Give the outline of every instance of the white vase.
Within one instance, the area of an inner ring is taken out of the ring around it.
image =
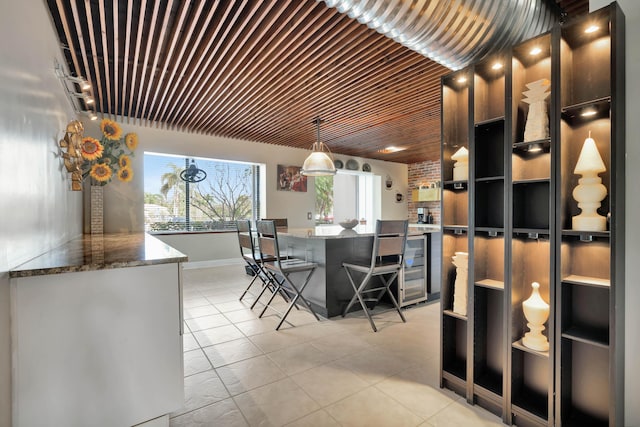
[[[578,202],[578,206],[581,210],[580,214],[572,218],[572,229],[582,231],[606,231],[607,226],[605,217],[597,213],[597,209],[601,206],[601,201],[607,196],[607,190],[598,174],[606,170],[604,163],[597,149],[595,142],[590,136],[590,131],[589,136],[585,141],[575,168],[574,173],[582,175],[577,186],[573,189],[573,198]]]
[[[547,320],[549,316],[549,305],[541,298],[539,291],[540,286],[538,282],[533,282],[532,285],[533,290],[531,295],[527,300],[523,302],[523,312],[528,322],[527,327],[531,330],[525,334],[522,340],[523,345],[537,351],[548,351],[549,347],[549,343],[547,339],[541,332],[545,329],[544,324]]]
[[[468,279],[468,253],[464,252],[455,252],[455,255],[452,257],[453,263],[456,267],[456,277],[454,285],[453,311],[458,314],[465,316],[467,315],[467,307],[468,291],[467,287]]]
[[[527,114],[524,136],[524,142],[536,141],[545,139],[549,137],[549,119],[548,119],[546,99],[550,94],[547,90],[550,86],[550,81],[546,79],[542,79],[537,81],[526,84],[528,90],[522,93],[525,95],[524,102],[529,104],[529,110]]]
[[[462,147],[454,153],[450,158],[455,161],[453,169],[453,181],[463,181],[468,179],[468,157],[469,151],[464,147]]]

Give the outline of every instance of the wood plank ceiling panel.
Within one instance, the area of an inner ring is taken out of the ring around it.
[[[121,117],[144,125],[308,149],[315,140],[314,117],[322,117],[321,136],[334,153],[407,163],[438,159],[440,132],[440,77],[450,70],[406,48],[316,1],[274,0],[114,0],[46,0],[72,75],[85,76],[92,84],[96,112],[110,118]],[[555,0],[570,15],[585,13],[586,0]],[[384,148],[391,145],[405,147],[406,151],[384,154]]]

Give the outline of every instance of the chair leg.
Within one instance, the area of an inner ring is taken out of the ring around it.
[[[247,287],[242,294],[239,299],[239,301],[243,301],[242,300],[248,292],[258,277],[259,272],[256,272],[255,267],[254,269],[252,265],[251,267],[254,272],[254,276],[253,278]]]
[[[286,274],[284,278],[288,284],[294,290],[295,294],[291,300],[289,305],[283,314],[280,321],[276,327],[278,331],[293,307],[295,306],[297,307],[296,303],[299,299],[308,309],[314,316],[318,322],[320,319],[310,305],[302,295],[302,293],[306,287],[309,282],[311,276],[315,269],[311,269],[307,274],[303,283],[299,289],[292,282]]]
[[[355,293],[347,306],[343,312],[342,316],[344,317],[348,311],[353,305],[356,299],[358,300],[362,307],[363,311],[369,322],[374,332],[377,332],[377,328],[362,296],[362,292],[371,278],[372,274],[369,272],[365,277],[357,288],[348,269],[344,269],[347,271],[347,275],[353,288]]]
[[[276,281],[276,283],[275,288],[260,314],[259,317],[260,318],[262,317],[273,300],[277,294],[279,294],[281,290],[282,284],[281,282]]]
[[[386,281],[380,276],[382,281],[383,281],[385,288],[386,289],[382,292],[386,291],[389,295],[391,299],[394,306],[403,322],[406,323],[406,320],[397,301],[394,296],[390,289],[390,286],[394,279],[397,277],[398,273],[396,272]]]
[[[348,269],[345,268],[348,278],[353,289],[355,293],[343,311],[342,316],[344,318],[346,314],[353,305],[358,298],[358,287],[356,287],[355,283]],[[370,272],[363,280],[361,283],[361,285],[369,280],[371,276]],[[366,310],[366,306],[364,304],[362,308]],[[361,300],[360,302],[362,305],[363,303]]]

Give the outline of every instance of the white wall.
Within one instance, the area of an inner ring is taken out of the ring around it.
[[[54,58],[59,58],[61,51],[48,13],[43,2],[38,0],[9,1],[2,0],[0,19],[0,157],[0,426],[10,426],[11,416],[9,283],[7,271],[81,233],[81,193],[69,191],[70,182],[58,153],[57,145],[67,124],[74,116],[61,84],[54,73]],[[46,358],[46,348],[42,355]]]
[[[625,292],[625,426],[640,426],[640,367],[637,362],[640,351],[640,334],[637,329],[640,324],[640,288],[638,284],[640,277],[640,225],[637,220],[640,216],[640,198],[637,192],[637,186],[640,181],[640,168],[636,167],[640,162],[640,123],[637,119],[640,115],[640,102],[638,98],[640,91],[640,50],[637,45],[640,40],[640,3],[636,0],[617,0],[626,18],[626,171],[626,191],[625,195],[626,207],[626,228],[625,273],[626,277]],[[590,0],[590,12],[610,4],[607,0]]]
[[[313,177],[308,178],[308,189],[306,193],[283,191],[276,191],[277,164],[301,166],[309,152],[305,149],[290,148],[234,139],[187,133],[153,127],[145,127],[135,124],[133,120],[118,120],[125,133],[136,132],[139,137],[139,144],[133,161],[134,177],[131,183],[124,184],[114,180],[105,189],[105,232],[116,232],[139,231],[144,230],[143,204],[143,155],[144,151],[228,160],[247,161],[266,165],[266,210],[261,217],[288,217],[290,227],[310,227],[314,225],[314,220],[307,220],[307,212],[312,212],[315,217],[315,190]],[[406,164],[358,158],[354,158],[361,164],[365,161],[371,165],[372,173],[383,176],[390,175],[398,183],[397,187],[403,194],[407,192],[408,168]],[[381,191],[382,203],[382,219],[406,219],[408,215],[407,203],[395,203],[395,192]],[[199,253],[193,247],[185,253],[191,254],[190,259],[200,261],[215,253],[216,259],[224,259],[237,256],[234,244],[232,248],[225,246],[227,252],[222,251]],[[208,233],[203,239],[198,239],[198,245],[202,248],[218,247],[225,244],[225,239],[217,234]],[[192,242],[188,235],[177,235],[171,239],[180,250],[191,245],[185,239]],[[100,137],[99,122],[85,122],[86,134]],[[350,157],[335,155],[335,159],[342,159],[344,164]]]

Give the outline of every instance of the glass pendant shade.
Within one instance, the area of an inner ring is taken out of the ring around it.
[[[317,141],[312,146],[312,152],[305,160],[302,167],[301,174],[307,176],[319,176],[336,175],[336,169],[328,148],[325,144],[321,142],[319,132],[320,120],[318,117],[315,121],[317,128]]]

